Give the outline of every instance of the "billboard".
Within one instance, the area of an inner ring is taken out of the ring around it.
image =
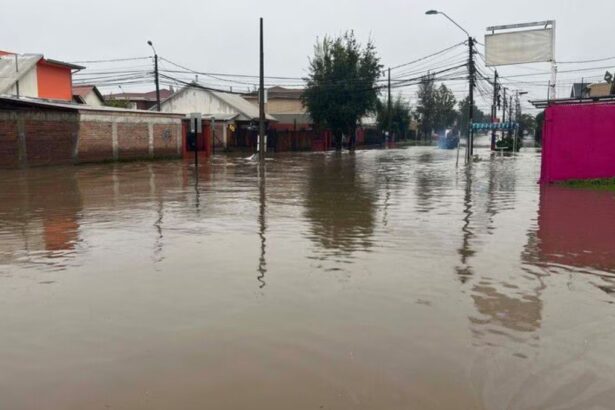
[[[543,62],[550,62],[554,61],[554,28],[546,28],[544,29],[528,30],[490,34],[485,35],[485,54],[487,66],[495,66]]]

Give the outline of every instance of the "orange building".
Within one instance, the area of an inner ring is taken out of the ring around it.
[[[72,82],[72,76],[74,72],[84,69],[84,67],[51,59],[47,59],[41,54],[17,54],[0,50],[0,95],[5,95],[67,101],[71,101],[73,97]]]

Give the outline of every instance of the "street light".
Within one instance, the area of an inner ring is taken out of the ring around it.
[[[467,30],[466,30],[451,18],[445,13],[440,11],[434,10],[429,10],[424,14],[429,15],[435,15],[439,14],[442,15],[454,24],[466,34],[469,38],[471,37]]]
[[[152,49],[154,52],[154,59],[155,79],[156,93],[157,107],[157,111],[161,111],[161,103],[160,96],[159,81],[158,60],[158,56],[155,48],[152,42],[153,41],[148,40],[147,43]]]
[[[474,97],[475,77],[474,54],[474,40],[467,30],[466,30],[444,12],[432,9],[425,12],[426,15],[442,15],[466,34],[468,38],[469,54],[468,66],[469,72],[469,115],[469,121],[468,142],[466,150],[466,164],[471,161],[473,154],[474,130],[473,131],[474,108]]]

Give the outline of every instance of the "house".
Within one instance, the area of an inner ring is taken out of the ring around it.
[[[572,87],[571,92],[570,98],[585,98],[589,97],[589,87],[590,83],[574,83]]]
[[[109,94],[104,96],[105,101],[115,100],[116,101],[127,101],[126,108],[130,109],[145,110],[149,110],[157,105],[157,95],[155,89],[154,91],[144,92],[132,92],[113,94]],[[174,89],[170,87],[167,89],[160,89],[160,100],[163,101],[174,95]]]
[[[258,107],[249,102],[240,95],[208,89],[194,83],[184,87],[162,102],[161,107],[162,112],[183,114],[187,116],[191,113],[198,112],[203,114],[203,118],[211,123],[211,130],[214,147],[225,149],[236,148],[252,149],[256,147],[258,123],[260,117]],[[268,125],[277,121],[272,115],[265,115]],[[269,140],[269,146],[272,147],[273,142]]]
[[[80,85],[78,86],[73,86],[73,102],[92,106],[104,106],[105,102],[104,98],[96,86],[92,85]]]
[[[604,82],[605,83],[597,83],[589,85],[588,89],[589,91],[589,97],[604,97],[613,94],[612,84]]]
[[[4,51],[0,51],[0,95],[37,98],[55,100],[72,101],[73,97],[72,86],[72,76],[74,72],[84,69],[84,67],[60,61],[45,58],[42,54],[18,54]]]

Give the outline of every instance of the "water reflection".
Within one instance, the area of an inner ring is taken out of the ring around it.
[[[355,153],[341,155],[321,156],[312,161],[308,170],[308,180],[305,196],[305,215],[311,224],[311,233],[310,238],[325,250],[337,255],[348,255],[357,250],[367,250],[373,245],[372,238],[376,221],[375,213],[378,196],[375,187],[368,186],[369,175],[365,175],[365,171],[358,167]]]
[[[540,265],[549,272],[556,273],[588,274],[595,277],[594,285],[608,294],[615,294],[615,222],[615,193],[607,191],[585,190],[554,186],[542,187],[540,194],[540,206],[538,214],[538,229],[530,232],[527,246],[523,255],[528,262]]]
[[[33,170],[17,171],[6,171],[8,177],[0,179],[0,233],[3,237],[0,241],[0,265],[26,260],[30,263],[42,263],[61,268],[80,243],[79,232],[83,203],[78,184],[73,174],[60,168],[52,171]]]
[[[260,245],[260,254],[257,279],[260,284],[258,288],[263,289],[266,285],[265,276],[267,271],[266,254],[266,228],[267,230],[266,221],[266,163],[262,162],[258,167],[259,204],[259,211],[258,218]]]
[[[462,238],[463,238],[461,247],[458,249],[458,253],[461,257],[461,265],[456,268],[457,274],[462,284],[465,284],[473,274],[472,268],[469,264],[469,260],[477,252],[471,248],[471,239],[475,236],[471,227],[473,213],[472,182],[472,168],[466,168],[465,173],[465,185],[463,207],[463,215]]]

